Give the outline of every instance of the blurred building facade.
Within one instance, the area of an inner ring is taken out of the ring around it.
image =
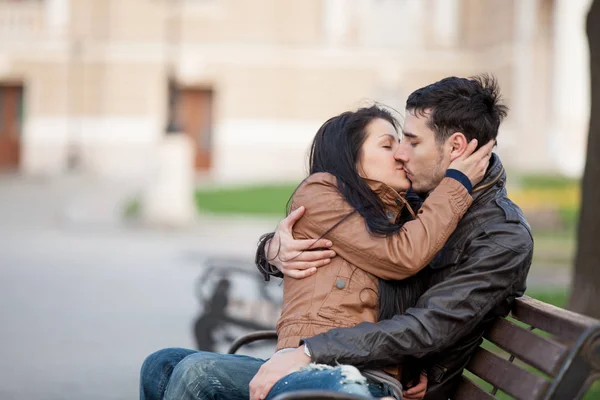
[[[582,172],[589,106],[587,56],[584,23],[590,0],[87,0],[0,0],[0,168],[14,168],[27,175],[58,175],[72,168],[102,176],[144,178],[155,173],[157,148],[167,130],[170,103],[176,103],[177,129],[190,136],[195,144],[197,171],[219,181],[238,181],[300,178],[305,172],[306,149],[320,124],[332,115],[376,100],[401,110],[409,92],[449,75],[467,76],[487,71],[497,76],[512,112],[502,128],[498,151],[509,168],[530,171],[554,171],[576,176]]]

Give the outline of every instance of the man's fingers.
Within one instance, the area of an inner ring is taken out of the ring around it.
[[[276,382],[273,382],[267,381],[261,389],[261,393],[259,394],[258,399],[263,400],[265,399],[275,383]]]
[[[302,216],[304,214],[305,208],[304,206],[300,206],[289,214],[286,218],[281,221],[281,226],[287,229],[291,229],[293,226]]]
[[[263,400],[267,397],[268,391],[265,384],[264,384],[259,387],[256,387],[250,394],[250,400]]]
[[[427,386],[419,384],[405,391],[406,395],[410,396],[414,396],[418,394],[426,391]]]
[[[412,387],[407,390],[403,391],[403,397],[407,400],[418,400],[423,398],[425,394],[427,387],[428,380],[426,374],[422,373],[419,378],[419,383]]]
[[[325,239],[313,240],[315,239],[305,239],[303,240],[296,240],[293,242],[291,242],[290,249],[291,250],[301,251],[306,250],[324,248],[330,248],[332,245],[332,241]]]
[[[312,269],[298,270],[287,270],[284,274],[292,278],[297,279],[302,279],[310,276],[317,272],[317,268],[310,268]]]
[[[258,398],[259,394],[259,389],[256,382],[258,381],[259,373],[260,375],[261,371],[259,368],[259,372],[255,376],[251,382],[250,381],[249,388],[250,400],[254,400]]]
[[[317,272],[317,268],[324,266],[330,263],[332,259],[325,259],[312,262],[300,262],[284,264],[282,270],[285,275],[294,278],[299,279],[307,277]]]
[[[403,396],[401,397],[405,400],[418,400],[422,399],[425,395],[425,390],[422,390],[422,391],[414,393],[408,393],[408,391],[403,391]]]
[[[295,240],[284,246],[282,243],[282,248],[279,254],[279,259],[285,263],[303,261],[313,261],[335,257],[336,253],[331,250],[310,250],[324,247],[311,246],[314,240]],[[327,241],[324,241],[319,244],[327,248],[325,245],[332,243]]]
[[[337,254],[331,250],[316,250],[314,251],[305,251],[298,253],[293,254],[290,258],[285,260],[291,265],[289,266],[299,269],[304,269],[316,266],[318,265],[307,265],[303,268],[297,268],[298,266],[291,264],[302,262],[304,263],[309,262],[320,261],[333,258]]]
[[[405,400],[421,400],[424,398],[425,394],[424,392],[416,395],[407,395],[403,394],[402,399]]]

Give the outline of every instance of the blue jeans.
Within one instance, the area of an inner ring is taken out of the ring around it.
[[[174,348],[160,350],[148,356],[141,369],[140,400],[210,400],[247,400],[249,396],[249,383],[266,360],[240,355],[229,355]],[[311,366],[283,378],[275,384],[269,393],[266,400],[270,400],[283,393],[307,389],[319,389],[364,396],[365,398],[391,396],[391,391],[384,385],[368,382],[353,366],[341,366],[333,367],[311,364]]]

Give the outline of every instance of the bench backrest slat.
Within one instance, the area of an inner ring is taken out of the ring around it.
[[[556,336],[559,340],[567,342],[574,342],[585,331],[591,326],[597,324],[597,321],[591,318],[544,303],[538,300],[524,296],[515,301],[512,314],[515,318],[531,326],[550,333]]]
[[[485,337],[496,345],[512,355],[545,373],[551,376],[555,376],[568,350],[566,346],[553,340],[541,336],[529,330],[527,330],[503,318],[499,318],[493,325]]]
[[[521,368],[507,360],[501,358],[484,349],[479,349],[468,364],[467,369],[476,375],[517,399],[528,400],[538,399],[540,393],[544,392],[548,383],[545,379]]]
[[[454,399],[475,400],[493,400],[496,398],[494,396],[478,386],[465,376],[461,376],[461,381],[457,390],[454,396]]]

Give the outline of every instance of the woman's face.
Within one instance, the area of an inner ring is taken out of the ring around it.
[[[391,123],[383,119],[377,118],[370,122],[366,128],[366,138],[362,146],[357,168],[361,177],[378,181],[388,185],[398,191],[405,191],[409,189],[411,184],[407,177],[401,161],[395,159],[394,155],[399,144],[398,134]]]

